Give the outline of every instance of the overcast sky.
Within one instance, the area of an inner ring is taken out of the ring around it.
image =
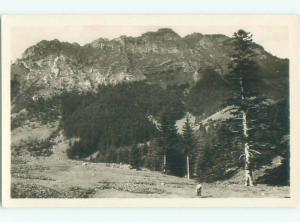
[[[167,27],[153,26],[67,26],[63,27],[32,27],[28,28],[22,27],[15,27],[11,29],[11,44],[12,60],[20,58],[25,49],[37,43],[42,40],[50,40],[57,39],[61,41],[71,42],[76,42],[82,45],[101,37],[111,39],[116,38],[122,35],[132,36],[136,37],[148,31],[156,31],[160,28],[165,28]],[[281,26],[251,26],[242,28],[248,31],[252,32],[254,41],[261,45],[269,52],[281,58],[289,58],[288,51],[288,31],[287,27]],[[182,37],[191,33],[196,32],[204,34],[223,34],[229,36],[242,27],[228,26],[174,26],[170,27]]]

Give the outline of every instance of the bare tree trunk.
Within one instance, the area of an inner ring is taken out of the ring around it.
[[[165,175],[166,171],[166,155],[164,152],[163,159],[163,172]]]
[[[243,131],[243,135],[245,140],[244,143],[244,149],[245,163],[244,167],[245,173],[245,186],[253,186],[253,176],[251,164],[251,160],[250,156],[249,145],[247,141],[248,137],[248,130],[247,119],[247,115],[246,111],[242,110]],[[240,84],[241,96],[242,102],[245,100],[244,93],[242,78],[240,80]]]
[[[189,157],[187,154],[186,158],[187,170],[187,179],[189,180],[190,179],[190,175],[189,164]]]
[[[246,142],[244,142],[244,147],[245,163],[244,167],[245,171],[245,186],[253,186],[253,176],[251,166],[251,162],[249,148],[249,144]],[[248,138],[248,134],[247,131],[248,130],[247,125],[247,119],[246,112],[242,111],[243,119],[243,129],[244,135],[246,139]]]

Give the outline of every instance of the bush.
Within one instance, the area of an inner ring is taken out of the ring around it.
[[[16,183],[12,183],[11,188],[11,198],[63,198],[65,197],[64,194],[59,192],[55,190],[44,186],[33,184]]]
[[[92,188],[85,188],[79,187],[75,186],[77,187],[70,187],[67,194],[67,198],[88,198],[92,196],[96,193],[96,190]]]
[[[44,139],[40,140],[35,138],[36,139],[23,140],[19,145],[11,147],[13,148],[13,155],[19,155],[24,153],[28,153],[32,156],[36,156],[34,157],[41,156],[49,156],[53,154],[52,148],[53,144],[49,139]]]

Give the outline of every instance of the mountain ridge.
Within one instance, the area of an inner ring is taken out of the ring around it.
[[[170,85],[194,84],[202,77],[204,68],[211,67],[220,75],[226,75],[232,51],[231,38],[221,34],[214,34],[204,35],[200,33],[193,33],[182,37],[169,28],[163,28],[153,32],[147,32],[137,37],[123,36],[109,40],[104,38],[100,38],[81,46],[77,43],[62,42],[57,39],[51,40],[43,40],[25,50],[22,57],[12,64],[11,69],[12,79],[19,83],[19,94],[31,88],[38,88],[31,92],[30,97],[50,97],[65,91],[71,91],[75,89],[79,91],[96,91],[99,85],[116,84],[121,82],[140,81],[145,81],[166,87]],[[287,83],[286,74],[289,60],[276,58],[266,51],[260,46],[254,43],[254,48],[258,55],[263,78],[267,79],[268,88],[277,87],[274,91],[285,88]],[[274,84],[274,74],[279,80]],[[270,70],[274,66],[274,70]]]
[[[205,102],[205,93],[215,93],[215,101],[210,106],[214,111],[214,104],[220,104],[225,97],[230,96],[227,91],[226,83],[222,77],[228,73],[228,65],[232,51],[232,39],[222,34],[212,34],[204,35],[200,33],[192,33],[182,37],[169,28],[161,28],[156,31],[144,33],[137,37],[123,36],[114,39],[100,38],[81,46],[77,43],[62,42],[57,39],[51,40],[43,40],[25,50],[22,58],[13,63],[11,67],[13,104],[27,103],[38,98],[50,98],[65,92],[77,91],[82,93],[89,92],[96,92],[101,85],[114,85],[125,82],[144,81],[150,84],[157,84],[164,88],[172,86],[188,85],[188,90],[194,90],[195,97],[190,99],[190,103],[196,103],[195,112],[201,112],[202,107],[201,103]],[[278,58],[265,51],[262,47],[253,42],[253,48],[257,55],[260,79],[257,88],[262,94],[266,94],[268,98],[276,100],[288,97],[288,60]],[[198,99],[199,93],[203,95]],[[213,89],[208,85],[213,84]],[[209,111],[208,115],[214,113]],[[212,70],[207,72],[207,68]]]

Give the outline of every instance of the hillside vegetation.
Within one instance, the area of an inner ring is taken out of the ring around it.
[[[46,187],[45,191],[59,197],[66,196],[81,197],[77,188],[65,187],[61,184],[68,177],[73,184],[82,185],[78,178],[74,184],[73,176],[92,182],[91,188],[84,184],[83,196],[88,197],[108,196],[114,191],[129,193],[109,178],[103,179],[104,174],[128,174],[121,183],[129,183],[131,177],[153,177],[153,181],[145,187],[131,184],[129,190],[142,189],[141,196],[149,192],[149,196],[194,196],[193,188],[196,182],[213,183],[207,190],[212,193],[214,185],[226,186],[232,182],[237,196],[262,195],[260,191],[268,185],[277,186],[289,185],[289,123],[288,60],[274,57],[252,41],[249,46],[255,55],[252,61],[255,65],[249,78],[244,78],[245,101],[239,102],[239,89],[232,77],[232,54],[236,52],[234,39],[221,35],[209,35],[193,34],[182,38],[170,29],[161,29],[135,38],[122,36],[114,40],[100,39],[84,46],[57,41],[43,41],[27,49],[21,58],[12,65],[11,93],[12,101],[12,153],[14,158],[20,158],[26,162],[25,166],[31,166],[25,159],[31,157],[34,164],[43,165],[43,169],[53,175],[53,179],[35,179],[35,173],[18,177],[18,168],[12,177],[16,179],[13,188],[19,198],[18,190],[24,186],[34,190],[37,186]],[[243,125],[241,111],[247,110],[248,143],[255,147],[251,168],[256,174],[256,183],[265,184],[247,191],[237,187],[246,162],[244,151]],[[172,186],[159,185],[159,181],[173,184],[176,179],[183,190],[168,191]],[[134,169],[119,169],[106,168],[105,163],[117,166],[130,166]],[[95,172],[105,191],[110,190],[101,194],[96,185]],[[219,190],[220,195],[207,194],[216,197],[230,195]],[[82,160],[90,162],[87,168],[80,165]],[[287,188],[282,187],[275,190],[280,193]],[[26,185],[26,179],[36,181]],[[52,163],[55,170],[47,170]],[[188,176],[194,180],[186,180],[183,176]],[[68,169],[63,173],[59,167]],[[62,185],[62,190],[53,189]],[[37,170],[38,176],[44,170]],[[181,128],[176,127],[181,123]]]

